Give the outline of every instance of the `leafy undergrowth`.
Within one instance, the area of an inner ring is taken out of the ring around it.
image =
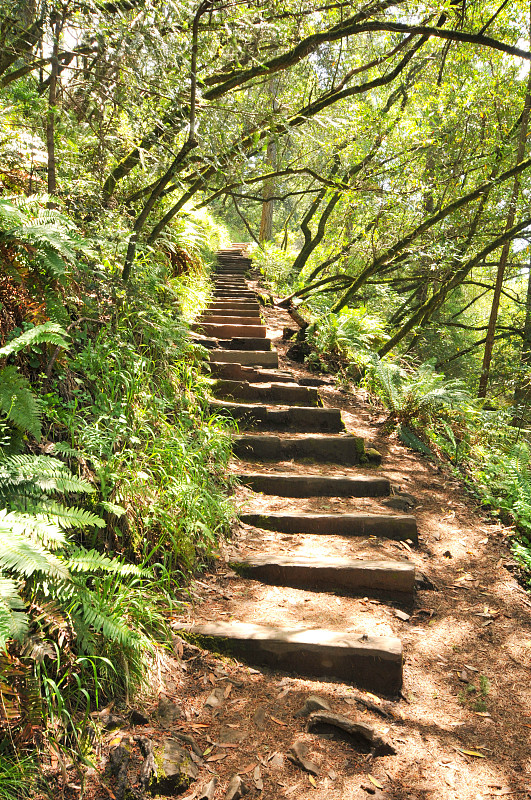
[[[90,714],[111,700],[130,700],[146,683],[149,670],[172,640],[168,622],[192,573],[215,559],[219,539],[228,532],[234,512],[227,498],[225,468],[230,454],[231,432],[225,421],[209,412],[206,379],[201,376],[206,352],[189,339],[187,323],[205,304],[210,284],[197,239],[185,250],[182,233],[160,253],[137,260],[134,278],[126,288],[117,279],[120,265],[112,258],[110,241],[82,239],[69,219],[44,207],[45,199],[1,203],[0,222],[9,247],[3,255],[22,290],[16,307],[5,308],[0,324],[0,476],[0,798],[32,797],[38,762],[53,760],[63,768],[90,759],[93,733]],[[38,305],[32,298],[37,289],[46,300]]]

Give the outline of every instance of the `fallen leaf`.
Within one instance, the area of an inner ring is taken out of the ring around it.
[[[287,725],[288,724],[284,722],[271,715],[271,719],[278,725],[286,727]]]
[[[317,788],[317,784],[315,778],[312,776],[310,775],[308,776],[310,784],[315,788]]]
[[[228,683],[224,691],[224,697],[227,698],[228,698],[232,690],[232,684],[230,683]]]
[[[214,762],[219,761],[227,757],[229,755],[226,753],[220,753],[212,756],[211,756],[205,760],[208,762]]]
[[[467,750],[460,748],[456,748],[457,751],[470,756],[482,758],[486,758],[486,755],[474,750]]]
[[[256,763],[252,763],[243,769],[237,771],[241,775],[249,773],[255,769],[257,765]]]
[[[383,785],[374,777],[370,774],[367,775],[369,776],[367,776],[371,782],[375,787],[379,789],[383,789]]]

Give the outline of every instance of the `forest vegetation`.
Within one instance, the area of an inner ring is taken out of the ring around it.
[[[428,458],[445,460],[488,511],[514,526],[513,552],[522,564],[524,581],[531,572],[531,477],[529,471],[531,376],[531,150],[531,7],[520,0],[380,0],[360,2],[301,0],[62,0],[0,0],[0,727],[0,799],[31,796],[38,754],[68,762],[90,758],[90,712],[114,698],[129,699],[145,682],[150,663],[170,642],[169,619],[192,574],[216,558],[217,541],[229,531],[234,511],[227,497],[231,428],[209,410],[205,350],[188,338],[188,326],[208,301],[214,252],[232,241],[252,241],[254,262],[274,295],[307,323],[297,335],[307,343],[307,364],[367,390],[388,410],[387,427]]]

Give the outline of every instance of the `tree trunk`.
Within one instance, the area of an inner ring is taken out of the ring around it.
[[[511,244],[510,240],[504,244],[500,256],[486,338],[484,354],[477,397],[482,398],[486,397],[492,359],[496,326],[506,267],[510,252]],[[531,70],[530,70],[527,84],[518,142],[516,164],[520,163],[524,159],[529,123],[529,116],[531,105]],[[520,191],[520,178],[517,174],[514,179],[505,228],[506,231],[514,225],[518,198]]]
[[[531,370],[531,259],[530,259],[527,288],[526,305],[526,313],[524,326],[520,360],[520,375],[514,392],[513,405],[515,408],[512,424],[517,427],[521,427],[527,422],[529,409],[531,406],[531,380],[530,376]]]
[[[57,186],[55,147],[55,124],[57,97],[57,87],[59,67],[59,61],[58,57],[59,49],[59,42],[64,20],[57,13],[52,23],[53,37],[53,48],[51,62],[51,69],[48,100],[48,106],[46,132],[47,154],[48,173],[47,176],[47,190],[50,195],[56,194]]]
[[[269,178],[264,182],[263,189],[263,195],[264,201],[262,205],[262,210],[259,238],[260,244],[272,240],[274,201],[269,199],[274,195],[275,187],[275,178]],[[271,167],[272,171],[276,171],[277,167],[277,144],[275,139],[269,139],[267,150],[266,162]]]

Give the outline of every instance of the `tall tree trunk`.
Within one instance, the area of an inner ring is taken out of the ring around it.
[[[504,278],[511,247],[511,240],[504,244],[500,256],[487,332],[482,366],[478,390],[478,398],[486,398],[495,338],[495,333]],[[529,117],[531,106],[531,69],[528,76],[524,105],[518,141],[516,164],[520,163],[524,159],[529,123]],[[514,224],[518,198],[520,191],[520,176],[515,175],[506,221],[505,230],[510,229]]]
[[[57,96],[57,89],[59,66],[59,43],[64,20],[57,11],[55,17],[52,17],[53,43],[48,101],[47,122],[46,128],[47,160],[48,171],[47,180],[47,190],[50,195],[56,194],[57,186],[56,161],[55,150],[55,127]]]
[[[275,187],[275,178],[269,178],[264,182],[263,189],[263,195],[264,201],[262,205],[262,210],[259,237],[260,244],[272,240],[274,200],[269,199],[274,195]],[[269,139],[267,151],[266,161],[273,171],[276,171],[277,151],[277,144],[275,139]]]
[[[263,199],[260,228],[259,239],[260,244],[271,240],[273,229],[273,218],[274,202],[270,198],[274,196],[276,182],[274,178],[270,178],[263,183]],[[277,139],[272,135],[268,140],[266,156],[266,162],[272,172],[277,171]],[[279,105],[277,98],[278,80],[273,78],[269,81],[268,88],[273,115],[278,111]]]
[[[530,376],[531,368],[531,259],[530,259],[527,288],[526,303],[526,311],[520,359],[520,375],[514,392],[513,403],[515,410],[512,422],[514,426],[521,427],[526,423],[531,405],[531,380]]]

